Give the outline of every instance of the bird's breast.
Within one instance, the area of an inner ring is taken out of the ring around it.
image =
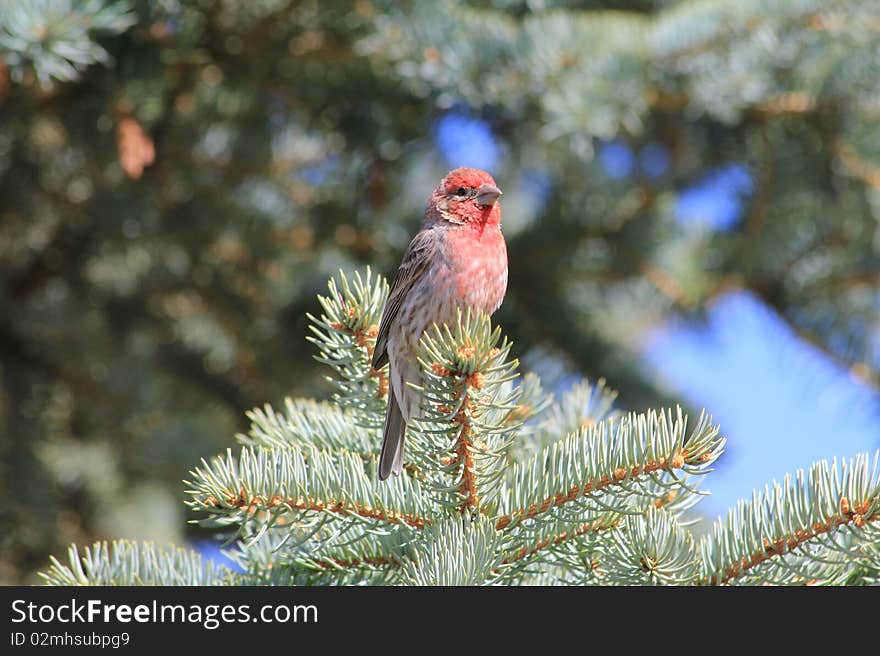
[[[441,325],[455,323],[458,310],[474,309],[491,315],[500,305],[507,289],[507,255],[505,242],[498,226],[488,226],[477,236],[463,229],[449,230],[438,237],[438,247],[429,269],[420,278],[403,303],[396,323],[397,327],[389,336],[389,354],[392,362],[403,362],[417,352],[419,340],[424,332],[434,324]]]
[[[468,227],[447,232],[446,247],[446,262],[450,272],[450,293],[454,296],[455,306],[476,309],[489,314],[493,313],[500,305],[506,292],[508,271],[506,245],[502,234],[498,226],[490,225],[482,229]]]

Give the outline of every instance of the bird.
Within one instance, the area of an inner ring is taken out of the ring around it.
[[[508,277],[507,247],[501,231],[500,190],[492,176],[484,170],[460,166],[446,174],[428,198],[421,228],[409,245],[394,278],[380,321],[371,364],[376,372],[388,362],[390,383],[378,472],[378,480],[386,480],[391,474],[400,475],[404,462],[404,447],[407,425],[420,415],[420,393],[409,385],[420,383],[420,367],[417,356],[420,337],[433,324],[441,325],[455,322],[457,311],[476,310],[491,315],[501,305],[507,289]]]

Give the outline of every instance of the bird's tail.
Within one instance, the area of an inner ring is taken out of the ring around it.
[[[384,425],[382,449],[379,461],[379,480],[386,480],[391,473],[398,475],[402,472],[406,422],[403,417],[401,410],[394,393],[393,385],[389,385],[389,401]]]

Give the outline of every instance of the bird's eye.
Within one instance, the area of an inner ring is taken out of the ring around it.
[[[464,187],[459,187],[456,192],[456,195],[462,197],[467,195],[467,189]]]

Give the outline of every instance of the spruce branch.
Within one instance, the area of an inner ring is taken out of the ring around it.
[[[236,574],[227,568],[202,559],[201,555],[191,550],[171,546],[159,547],[151,543],[138,543],[121,540],[110,542],[96,542],[81,555],[75,545],[69,548],[67,565],[52,556],[50,569],[39,574],[48,585],[69,586],[130,585],[145,586],[194,585],[228,585],[237,583]]]
[[[628,415],[581,428],[566,439],[554,443],[524,465],[516,464],[495,526],[500,530],[516,527],[526,521],[558,516],[557,509],[564,511],[569,504],[580,513],[597,513],[609,510],[626,514],[634,512],[627,501],[634,491],[644,495],[648,493],[648,481],[666,490],[693,490],[684,480],[685,475],[696,477],[705,475],[722,451],[724,441],[707,415],[701,414],[691,432],[687,435],[687,421],[679,407],[674,414],[672,410]]]
[[[424,543],[414,558],[405,564],[401,572],[401,580],[407,585],[427,586],[484,585],[493,583],[497,578],[496,572],[501,565],[501,557],[497,548],[498,536],[490,521],[483,518],[471,519],[467,517],[453,516],[431,526],[427,531]]]
[[[0,5],[0,53],[10,66],[14,80],[21,81],[27,67],[31,67],[42,86],[51,88],[53,80],[68,81],[77,79],[85,68],[95,63],[108,63],[111,56],[93,39],[96,33],[118,34],[124,32],[138,21],[128,1],[108,2],[92,0],[77,3],[61,0],[8,0]]]
[[[188,504],[193,510],[208,515],[201,522],[210,525],[237,525],[239,534],[257,539],[271,527],[283,523],[292,531],[307,526],[319,526],[324,522],[367,522],[371,530],[386,531],[391,527],[423,528],[428,520],[421,514],[428,506],[418,486],[410,477],[399,477],[389,483],[382,484],[366,473],[362,457],[348,452],[329,452],[309,447],[296,447],[267,449],[262,447],[243,447],[237,459],[229,449],[225,457],[218,457],[190,472],[192,480],[187,491],[191,498]]]
[[[870,161],[858,153],[854,147],[841,141],[834,143],[834,151],[840,161],[848,172],[868,185],[876,190],[880,190],[880,165]]]
[[[620,525],[623,516],[612,513],[607,513],[594,520],[585,522],[572,528],[569,522],[557,521],[555,526],[545,525],[544,537],[537,538],[533,543],[508,552],[501,564],[505,565],[522,564],[533,566],[536,561],[548,563],[561,562],[569,558],[574,554],[577,558],[577,564],[581,565],[585,558],[592,559],[595,548],[601,533],[609,531]]]
[[[688,511],[701,498],[696,486],[721,454],[725,441],[704,412],[690,428],[681,409],[622,414],[613,409],[614,393],[600,383],[579,383],[545,414],[549,401],[536,377],[517,378],[517,361],[509,359],[510,345],[485,315],[462,312],[453,325],[431,327],[420,344],[422,416],[410,424],[410,474],[379,482],[375,471],[383,404],[377,396],[381,383],[369,370],[370,330],[388,285],[368,274],[331,283],[331,297],[323,299],[325,314],[313,327],[323,359],[337,372],[337,403],[287,399],[283,413],[267,406],[250,411],[250,432],[237,438],[244,445],[191,470],[187,493],[199,523],[226,528],[235,544],[230,555],[244,573],[203,565],[198,553],[125,543],[93,546],[82,559],[73,548],[68,566],[55,561],[44,576],[50,584],[118,582],[283,585],[342,585],[365,584],[458,585],[550,583],[577,584],[875,584],[880,582],[880,454],[838,464],[819,463],[739,506],[695,547]]]
[[[589,162],[595,153],[589,138],[609,139],[624,133],[639,135],[651,111],[681,112],[689,107],[728,123],[742,113],[759,119],[810,114],[834,101],[831,78],[836,67],[818,66],[813,52],[832,42],[842,20],[851,21],[854,36],[870,43],[876,21],[869,2],[783,2],[770,5],[760,0],[690,0],[656,11],[650,18],[637,12],[573,12],[560,9],[527,13],[518,19],[504,12],[467,7],[451,2],[437,2],[391,12],[358,44],[361,51],[391,63],[401,80],[417,89],[429,84],[436,92],[453,94],[474,106],[504,106],[520,112],[524,106],[537,105],[545,144],[565,138],[575,156]],[[759,34],[786,34],[792,47],[767,53]],[[750,66],[748,93],[744,92],[743,66]],[[796,81],[791,88],[779,87],[780,76]],[[493,61],[491,68],[473,66],[473,61]],[[870,53],[853,48],[860,55],[870,59]],[[455,41],[455,50],[443,45]]]
[[[840,579],[829,581],[829,583],[838,583],[842,585],[864,585],[876,586],[880,585],[880,546],[875,542],[862,542],[859,546],[854,559],[850,566],[845,568]]]
[[[517,409],[522,390],[509,384],[516,378],[517,361],[507,361],[510,344],[501,338],[500,329],[492,327],[488,316],[469,312],[459,314],[455,326],[435,327],[424,335],[421,342],[420,363],[422,367],[422,414],[411,432],[416,445],[414,462],[432,495],[441,506],[463,512],[493,504],[502,484],[511,441],[522,420],[511,416]]]
[[[639,492],[635,492],[630,500],[632,505],[637,509],[663,509],[676,516],[679,524],[683,526],[690,526],[700,522],[700,515],[692,515],[687,512],[698,503],[706,493],[698,491],[702,481],[701,477],[693,478],[685,474],[681,479],[681,484],[680,488],[671,487],[665,482],[646,481]]]
[[[724,520],[719,519],[712,532],[701,541],[702,565],[702,581],[707,584],[753,583],[768,580],[782,584],[793,584],[842,578],[863,557],[869,569],[874,555],[863,543],[876,543],[880,536],[880,450],[871,457],[863,453],[850,461],[821,461],[813,465],[807,474],[799,469],[794,478],[787,474],[782,483],[767,486],[763,493],[755,493],[750,502],[740,501]]]
[[[654,56],[667,62],[684,61],[710,49],[728,46],[743,34],[768,18],[766,12],[761,11],[763,3],[748,0],[732,3],[716,0],[692,0],[671,8],[660,15],[653,25],[649,38],[649,47]],[[798,5],[794,12],[804,19],[819,7],[819,2],[805,2]]]
[[[618,414],[613,405],[617,395],[616,391],[608,388],[604,379],[600,379],[594,384],[585,379],[575,384],[555,403],[550,406],[548,412],[537,425],[532,439],[518,439],[514,442],[513,455],[517,462],[524,462],[546,447],[583,427],[591,426]]]
[[[699,564],[692,536],[677,523],[674,515],[665,510],[652,508],[642,515],[631,515],[624,518],[619,530],[611,531],[603,546],[599,562],[608,583],[628,585],[687,585],[695,582],[699,572]]]
[[[328,284],[329,296],[318,296],[323,312],[320,318],[307,314],[313,335],[307,338],[319,348],[317,360],[331,367],[337,376],[326,378],[337,390],[333,400],[341,407],[353,409],[362,424],[370,428],[380,426],[384,414],[388,385],[386,369],[379,371],[372,369],[371,361],[380,318],[389,290],[386,279],[375,276],[368,267],[364,276],[357,272],[351,282],[341,270],[337,279],[331,279]]]
[[[376,534],[357,524],[350,524],[340,529],[326,525],[310,531],[302,530],[300,535],[291,538],[289,532],[283,528],[270,529],[258,542],[251,544],[239,542],[236,549],[229,556],[252,577],[271,571],[275,581],[295,580],[304,585],[340,585],[356,583],[385,584],[397,583],[399,566],[413,553],[413,542],[417,533],[401,531],[384,534]]]
[[[315,401],[310,399],[294,399],[286,398],[284,413],[277,412],[268,404],[245,413],[251,421],[249,433],[236,435],[238,442],[247,446],[261,446],[269,448],[304,447],[347,451],[359,454],[369,463],[374,463],[376,442],[379,437],[377,431],[363,427],[357,420],[355,412],[332,403]]]
[[[553,396],[543,390],[540,378],[532,372],[524,374],[519,381],[518,389],[519,397],[516,404],[504,417],[504,421],[509,425],[521,426],[521,434],[527,436],[532,434],[532,429],[527,427],[530,422],[543,414],[551,405],[553,401]]]
[[[688,518],[685,512],[702,498],[686,485],[681,489],[669,489],[652,482],[645,482],[645,492],[634,492],[628,501],[632,514],[608,511],[600,513],[590,512],[585,515],[571,509],[551,511],[539,521],[527,522],[511,530],[502,530],[509,539],[504,564],[513,565],[507,576],[517,575],[521,571],[535,571],[536,566],[561,568],[567,575],[575,575],[581,584],[595,584],[599,582],[603,558],[600,548],[614,531],[624,525],[625,518],[662,510],[670,517],[675,517],[677,526],[684,528],[700,520],[696,517]],[[576,524],[583,516],[591,516],[595,519]]]

